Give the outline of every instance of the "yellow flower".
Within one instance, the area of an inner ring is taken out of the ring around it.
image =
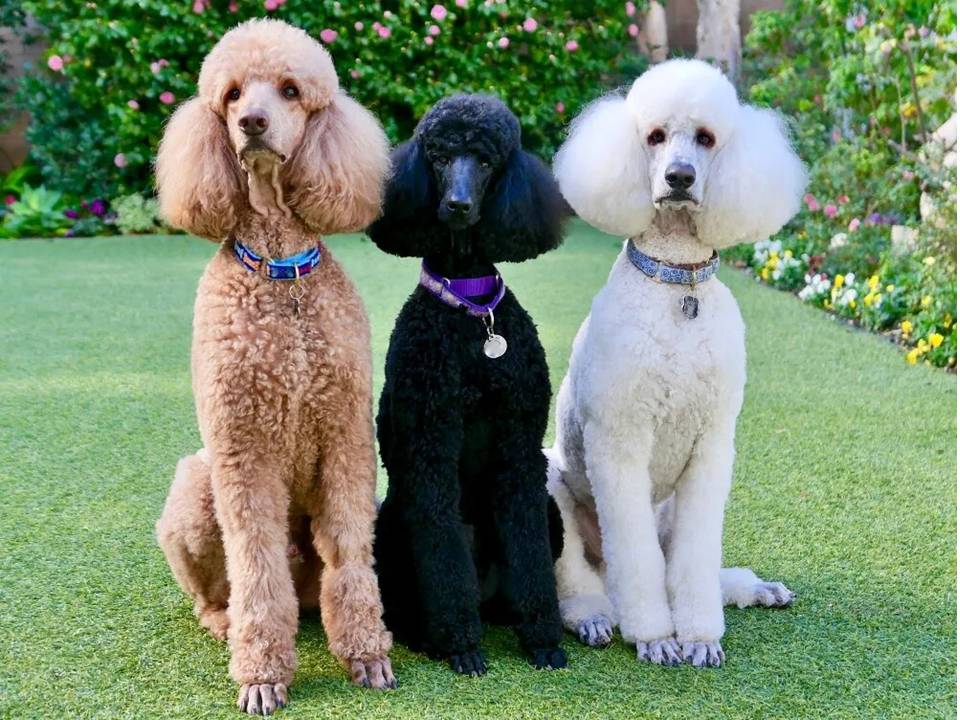
[[[784,251],[784,257],[788,259],[793,258],[793,254],[792,250],[787,249],[789,250]]]
[[[839,274],[835,276],[834,283],[834,288],[838,288],[842,287],[845,281],[844,276]]]
[[[924,264],[928,266],[932,266],[936,263],[936,259],[932,256],[928,256],[923,259]]]
[[[871,307],[873,303],[877,296],[874,292],[869,292],[864,298],[864,306]]]
[[[849,303],[849,307],[850,309],[854,309],[858,306],[856,300],[850,300]]]
[[[879,284],[880,280],[878,275],[874,275],[869,278],[868,282],[868,286],[871,290],[875,290]]]
[[[928,337],[930,345],[934,348],[938,348],[942,343],[944,339],[944,336],[936,332],[932,332]]]
[[[919,354],[917,350],[913,349],[907,353],[906,358],[907,362],[912,365],[916,364]]]
[[[921,300],[921,308],[928,308],[932,303],[932,297],[928,295],[929,296],[924,296]]]
[[[894,291],[895,287],[893,284],[888,284],[886,287],[886,291],[889,293]]]
[[[914,117],[917,113],[917,106],[911,102],[908,101],[901,104],[900,109],[901,114],[906,118]]]
[[[765,281],[769,279],[770,272],[767,266],[761,269],[760,275],[761,279]]]
[[[911,332],[913,327],[911,322],[908,320],[906,320],[901,323],[901,331],[904,336],[908,336]]]
[[[779,255],[777,251],[770,251],[769,254],[769,261],[773,261],[775,262],[779,257]]]
[[[920,353],[926,353],[930,348],[928,344],[925,339],[920,339],[917,344],[917,348]]]
[[[951,314],[947,313],[944,317],[944,322],[943,322],[945,329],[950,329],[953,324],[953,319]]]

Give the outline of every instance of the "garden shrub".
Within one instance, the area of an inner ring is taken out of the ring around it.
[[[34,116],[29,135],[34,158],[47,185],[87,197],[149,191],[151,184],[151,162],[164,122],[178,103],[192,95],[202,58],[225,30],[250,17],[268,16],[288,20],[322,41],[333,55],[343,87],[378,116],[394,143],[410,134],[417,119],[437,100],[454,91],[490,92],[502,97],[521,120],[525,145],[547,158],[554,152],[571,117],[606,86],[614,86],[638,71],[628,31],[635,5],[617,0],[530,0],[522,4],[497,0],[445,0],[444,4],[396,0],[369,1],[297,0],[103,0],[91,4],[70,0],[24,0],[23,7],[48,29],[50,46],[44,67],[37,68],[23,84],[21,99]]]
[[[900,0],[860,4],[846,0],[786,0],[784,11],[759,12],[752,17],[753,28],[746,41],[745,76],[750,101],[776,107],[790,119],[800,154],[811,168],[810,187],[801,213],[772,240],[732,252],[733,258],[750,267],[760,281],[798,293],[800,298],[873,330],[883,332],[908,347],[907,361],[954,367],[956,363],[956,169],[943,162],[942,147],[931,141],[933,131],[955,113],[956,63],[956,5],[945,0]],[[898,248],[891,243],[894,232],[915,237],[914,247]],[[934,218],[920,219],[921,194],[934,207]]]

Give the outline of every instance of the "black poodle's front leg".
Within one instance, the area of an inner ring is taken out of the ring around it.
[[[389,501],[398,516],[409,546],[417,592],[421,605],[419,609],[423,647],[432,655],[444,657],[455,671],[472,676],[486,673],[486,662],[480,650],[482,631],[479,609],[480,591],[476,571],[459,512],[460,502],[459,460],[462,443],[462,421],[456,400],[426,390],[404,398],[393,397],[389,452],[384,453],[390,481]]]
[[[537,668],[555,669],[567,666],[565,652],[559,647],[562,631],[553,567],[554,560],[551,546],[546,485],[546,461],[541,449],[543,423],[534,415],[516,414],[501,418],[498,446],[497,474],[491,489],[491,507],[494,525],[503,560],[499,591],[511,615],[517,620],[516,631],[521,645]]]

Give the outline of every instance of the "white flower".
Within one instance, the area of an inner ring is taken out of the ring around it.
[[[847,244],[847,234],[842,232],[836,234],[831,238],[829,246],[831,249],[835,249],[843,247]]]
[[[845,285],[850,286],[854,285],[855,279],[855,274],[851,272],[852,273],[847,273],[844,279]]]

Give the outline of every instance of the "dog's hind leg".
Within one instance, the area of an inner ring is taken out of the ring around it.
[[[592,646],[605,646],[611,642],[615,623],[614,609],[606,595],[602,577],[587,557],[589,540],[584,538],[584,510],[578,511],[578,504],[566,485],[556,457],[556,450],[544,450],[548,460],[547,488],[559,509],[563,524],[563,549],[555,564],[555,568],[561,617],[565,628],[576,634],[582,643]],[[596,526],[596,515],[594,511],[593,519]]]
[[[156,536],[178,584],[194,601],[194,612],[203,626],[217,639],[225,640],[229,624],[226,611],[229,594],[221,532],[215,516],[209,466],[205,459],[206,453],[203,449],[196,454],[185,457],[179,461],[163,512],[156,524]]]
[[[733,567],[720,569],[720,582],[723,605],[743,608],[756,606],[777,608],[790,606],[796,595],[782,583],[774,581],[764,581],[748,568]],[[672,496],[658,506],[657,511],[658,532],[662,548],[667,552],[672,536],[674,521],[675,497]]]

